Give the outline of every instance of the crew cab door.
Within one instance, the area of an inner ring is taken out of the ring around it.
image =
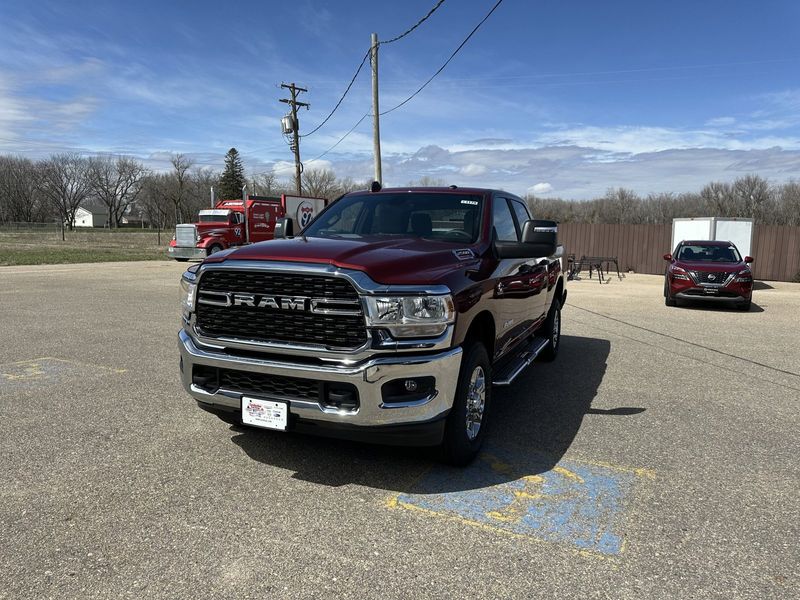
[[[533,258],[500,259],[495,275],[495,285],[493,297],[494,313],[498,339],[498,355],[503,354],[512,348],[516,343],[530,334],[544,319],[547,307],[548,265],[549,261],[545,257]],[[492,234],[495,241],[520,241],[522,223],[529,218],[526,207],[519,201],[497,196],[493,200],[492,214],[493,224]]]

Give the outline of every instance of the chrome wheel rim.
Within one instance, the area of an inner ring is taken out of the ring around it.
[[[477,437],[480,429],[485,409],[486,391],[485,373],[481,366],[477,366],[472,372],[467,392],[466,407],[466,430],[468,438],[471,441]]]

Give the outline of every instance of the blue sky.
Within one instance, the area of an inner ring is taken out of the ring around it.
[[[800,176],[800,3],[793,1],[543,1],[505,0],[443,72],[421,94],[381,120],[384,183],[402,185],[428,175],[454,184],[500,187],[522,194],[584,198],[600,195],[610,186],[628,186],[640,193],[696,190],[710,180],[729,180],[746,173],[759,173],[776,183]],[[281,177],[289,177],[292,156],[280,133],[279,118],[286,112],[280,82],[295,82],[310,90],[301,98],[312,106],[301,114],[301,132],[313,129],[332,109],[368,48],[371,31],[388,40],[412,25],[435,4],[435,0],[393,2],[300,0],[296,2],[65,2],[4,0],[0,6],[0,152],[36,158],[55,152],[122,153],[138,157],[155,169],[166,169],[168,153],[187,153],[200,166],[220,168],[227,148],[235,147],[243,154],[249,173],[274,171]],[[432,17],[407,37],[380,49],[381,110],[396,105],[432,75],[491,7],[495,0],[447,0]],[[339,110],[320,131],[302,140],[301,153],[307,168],[333,168],[338,175],[363,180],[372,177],[371,119],[367,119],[334,149],[315,161],[371,109],[369,74],[365,67]]]

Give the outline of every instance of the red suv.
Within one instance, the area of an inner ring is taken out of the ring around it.
[[[664,259],[669,262],[665,275],[664,294],[666,306],[676,306],[678,300],[704,300],[733,302],[739,310],[748,311],[751,305],[753,278],[749,263],[753,263],[753,258],[748,256],[743,259],[735,245],[728,241],[680,241],[673,254],[665,254]]]

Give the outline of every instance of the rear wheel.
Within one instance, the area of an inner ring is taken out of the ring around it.
[[[549,342],[539,355],[543,361],[554,361],[557,355],[560,345],[561,319],[561,304],[558,299],[554,299],[547,317],[543,326],[540,331],[542,336],[546,336]]]
[[[474,343],[466,347],[458,380],[453,406],[447,418],[443,442],[443,448],[446,461],[457,466],[464,466],[470,463],[479,452],[486,430],[488,412],[490,407],[492,387],[491,380],[491,365],[485,347],[479,343]]]

